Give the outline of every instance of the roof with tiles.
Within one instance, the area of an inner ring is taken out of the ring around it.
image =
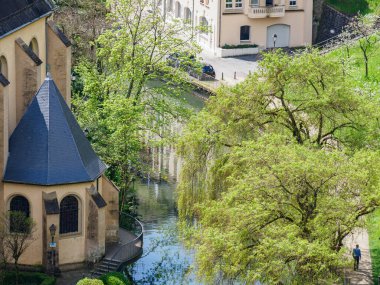
[[[56,85],[49,76],[44,82],[30,104],[28,108],[10,138],[9,143],[9,155],[4,178],[4,182],[10,182],[26,184],[45,185],[54,185],[86,182],[93,181],[103,174],[106,169],[106,165],[97,156],[60,93]]]
[[[0,0],[0,38],[24,26],[25,25],[35,21],[52,13],[54,9],[53,3],[49,0]]]

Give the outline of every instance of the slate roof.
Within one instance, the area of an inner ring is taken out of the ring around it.
[[[0,38],[13,31],[52,13],[54,8],[54,6],[50,0],[0,0]]]
[[[101,175],[106,169],[106,165],[98,158],[70,110],[60,93],[56,85],[52,79],[48,77],[45,80],[20,121],[10,138],[9,143],[9,155],[4,177],[4,182],[11,182],[27,184],[46,185],[51,185],[75,183],[93,181]]]

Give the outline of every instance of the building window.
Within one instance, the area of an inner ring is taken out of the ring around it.
[[[78,227],[79,217],[79,209],[78,200],[75,196],[69,195],[71,196],[67,196],[61,201],[60,206],[60,234],[74,233],[78,232],[79,226]]]
[[[253,6],[259,6],[259,0],[250,0],[250,5]]]
[[[204,17],[200,17],[200,23],[201,29],[201,33],[206,34],[208,34],[208,31],[209,27],[207,19]]]
[[[177,1],[175,5],[176,6],[175,13],[176,18],[180,18],[181,16],[181,4]]]
[[[28,224],[26,221],[25,223],[21,221],[19,216],[12,216],[12,213],[21,213],[26,217],[24,218],[29,218],[30,216],[30,208],[28,200],[24,197],[19,195],[14,197],[13,197],[10,202],[10,210],[11,214],[9,218],[10,218],[10,232],[24,232],[28,231]]]
[[[38,57],[39,54],[39,49],[37,40],[34,37],[30,42],[29,46]]]
[[[8,75],[8,67],[6,58],[4,56],[0,56],[0,73],[2,73],[7,79]]]
[[[250,26],[241,26],[240,29],[240,40],[242,41],[246,41],[250,40]]]
[[[226,0],[226,8],[228,9],[233,8],[233,4],[232,0]]]
[[[296,6],[297,5],[297,1],[295,0],[290,0],[289,3],[290,6]]]
[[[235,0],[235,8],[242,8],[242,0]]]
[[[184,10],[184,14],[185,20],[189,23],[191,23],[192,18],[192,14],[190,9],[186,7]]]

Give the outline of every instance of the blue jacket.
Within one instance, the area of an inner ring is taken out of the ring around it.
[[[354,248],[353,251],[353,256],[356,257],[361,257],[361,252],[359,248]]]

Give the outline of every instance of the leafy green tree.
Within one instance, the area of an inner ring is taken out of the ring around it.
[[[54,0],[57,8],[53,16],[55,21],[61,28],[65,34],[73,43],[73,61],[76,63],[84,56],[92,61],[96,61],[96,40],[98,37],[107,26],[106,16],[108,12],[106,5],[105,0]]]
[[[312,51],[308,50],[294,56],[287,55],[280,51],[266,54],[259,65],[259,71],[241,84],[231,88],[222,88],[208,104],[206,109],[193,118],[185,130],[179,144],[179,151],[184,160],[178,189],[180,218],[184,236],[197,247],[197,262],[200,275],[210,281],[220,277],[251,283],[256,280],[269,284],[312,284],[333,282],[339,275],[338,269],[347,263],[341,241],[356,227],[363,225],[363,216],[373,211],[380,205],[379,178],[375,171],[378,166],[378,140],[375,135],[379,129],[377,119],[379,108],[376,98],[365,90],[358,88],[352,80],[350,67]],[[195,218],[196,224],[188,223]]]
[[[122,208],[126,202],[127,191],[137,173],[147,172],[142,153],[144,149],[157,146],[170,134],[170,130],[167,126],[170,121],[181,120],[189,116],[190,112],[182,103],[181,93],[186,91],[189,87],[186,70],[196,62],[190,57],[200,51],[194,40],[194,33],[192,28],[183,21],[176,19],[170,21],[164,17],[156,1],[139,1],[123,0],[121,1],[108,1],[110,26],[97,40],[97,65],[84,60],[76,68],[77,78],[75,85],[75,98],[73,102],[74,110],[81,125],[87,132],[88,137],[102,157],[110,167],[108,174],[115,180],[122,191]],[[174,53],[177,61],[182,65],[178,68],[171,67],[167,61],[167,57]]]

